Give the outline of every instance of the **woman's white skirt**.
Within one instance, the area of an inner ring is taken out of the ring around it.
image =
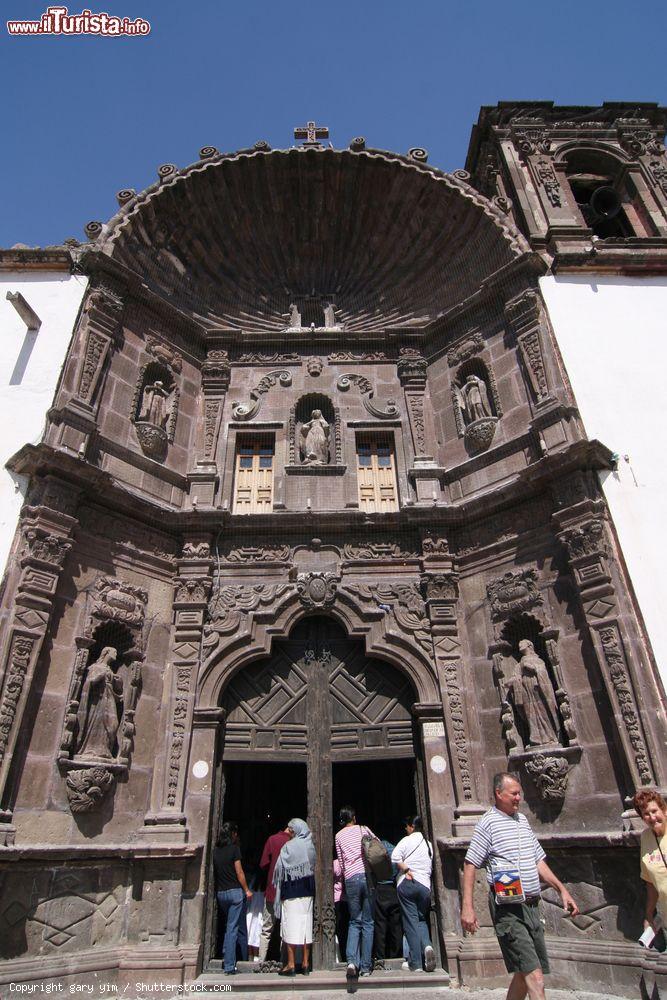
[[[281,902],[281,936],[284,942],[292,945],[311,944],[313,937],[313,898],[309,896],[285,900]]]

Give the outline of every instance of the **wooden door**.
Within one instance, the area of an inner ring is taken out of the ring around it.
[[[273,479],[274,447],[272,439],[256,439],[238,445],[236,460],[234,499],[234,512],[251,514],[256,513],[266,513],[272,511],[273,497]]]
[[[398,510],[398,499],[393,448],[391,438],[384,437],[359,437],[357,444],[357,469],[359,500],[360,508],[370,513],[390,512]]]
[[[308,821],[317,850],[313,954],[314,968],[332,968],[335,964],[335,911],[333,903],[332,853],[336,828],[332,808],[332,762],[414,757],[411,709],[415,694],[408,680],[392,666],[367,658],[360,643],[350,640],[333,621],[322,618],[308,618],[299,623],[288,640],[276,642],[272,658],[252,665],[233,678],[221,702],[226,711],[223,757],[226,762],[259,760],[272,761],[303,761],[307,768]]]

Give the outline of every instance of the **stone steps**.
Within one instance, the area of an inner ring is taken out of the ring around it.
[[[231,986],[233,994],[242,993],[250,1000],[268,1000],[279,995],[282,1000],[298,997],[302,1000],[312,997],[318,1000],[334,1000],[348,994],[358,993],[373,994],[388,1000],[400,1000],[409,993],[412,998],[418,996],[423,992],[424,996],[435,997],[441,992],[449,994],[450,977],[446,971],[441,969],[431,973],[413,973],[394,968],[374,971],[372,975],[355,980],[346,980],[344,965],[340,969],[316,971],[305,977],[299,974],[294,977],[282,977],[275,973],[255,973],[249,970],[250,963],[239,963],[243,967],[233,976],[227,976],[220,972],[211,970],[199,976],[196,982],[198,991],[207,987],[218,988],[223,984]]]

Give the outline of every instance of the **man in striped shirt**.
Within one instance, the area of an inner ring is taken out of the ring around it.
[[[540,881],[559,891],[566,915],[575,916],[580,912],[572,897],[545,862],[545,855],[526,818],[519,812],[522,790],[516,776],[507,772],[502,772],[494,776],[493,785],[495,804],[481,819],[475,829],[464,863],[463,892],[461,919],[463,930],[473,934],[479,927],[473,904],[473,890],[476,870],[485,867],[490,888],[489,905],[494,926],[508,972],[513,973],[506,1000],[545,1000],[544,974],[549,972],[543,925],[539,917]],[[494,871],[519,872],[524,900],[520,902],[497,902],[494,893]]]

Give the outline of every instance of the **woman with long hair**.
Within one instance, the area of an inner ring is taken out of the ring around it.
[[[223,968],[226,975],[235,974],[237,945],[239,946],[242,960],[247,960],[246,903],[253,896],[248,887],[242,865],[239,842],[238,825],[234,822],[229,821],[222,824],[217,844],[213,854],[216,896],[221,920],[225,920],[225,928],[223,948]]]

